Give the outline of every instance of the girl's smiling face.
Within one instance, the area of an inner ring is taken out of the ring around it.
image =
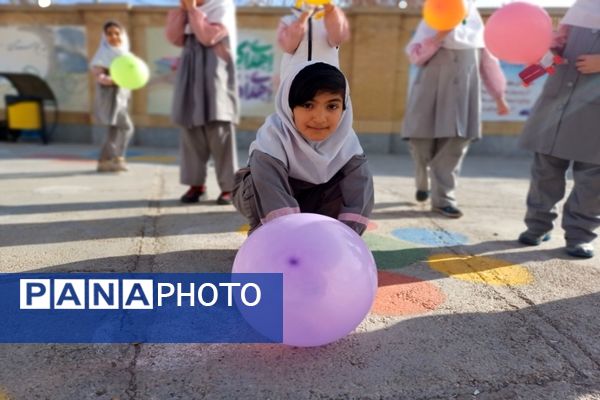
[[[122,43],[121,33],[121,29],[114,25],[112,25],[105,29],[105,34],[108,44],[113,47],[119,47]]]
[[[340,121],[343,111],[343,99],[341,94],[320,91],[315,94],[313,99],[301,105],[294,107],[292,111],[295,125],[297,129],[305,139],[316,142],[325,140],[334,133]]]

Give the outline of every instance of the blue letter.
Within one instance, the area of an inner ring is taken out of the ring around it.
[[[131,290],[128,298],[125,304],[128,306],[131,305],[131,302],[137,300],[141,300],[144,304],[146,306],[150,305],[140,284],[138,283],[134,283]],[[135,291],[136,292],[140,292],[138,296],[134,296]]]
[[[58,306],[62,305],[62,304],[65,300],[74,301],[76,305],[81,305],[81,304],[71,283],[66,283],[64,287],[56,304]],[[67,292],[70,292],[70,295],[67,294]]]
[[[27,304],[28,306],[32,305],[32,298],[35,297],[40,297],[44,295],[46,291],[46,286],[40,283],[27,283]],[[38,287],[39,291],[35,292],[31,289]]]

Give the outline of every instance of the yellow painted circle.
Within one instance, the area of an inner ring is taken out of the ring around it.
[[[527,269],[517,264],[514,264],[504,260],[480,256],[449,254],[436,254],[429,257],[428,262],[429,266],[433,269],[454,278],[466,281],[496,285],[522,285],[532,283],[533,277]]]
[[[243,224],[245,225],[241,225],[237,230],[238,233],[245,235],[248,233],[250,226],[249,228],[249,224]]]

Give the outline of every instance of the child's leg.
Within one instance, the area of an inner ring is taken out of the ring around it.
[[[600,165],[580,162],[574,162],[573,168],[574,186],[564,206],[562,222],[562,226],[565,231],[565,238],[568,246],[574,246],[579,244],[590,243],[598,236],[594,231],[600,227]]]
[[[457,203],[454,194],[463,160],[467,152],[470,143],[469,139],[455,137],[457,138],[446,138],[436,139],[435,144],[435,153],[430,163],[431,173],[431,188],[432,186],[431,201],[432,207],[437,208],[443,208],[449,206],[456,207]]]
[[[124,157],[126,150],[134,132],[133,124],[127,112],[119,113],[117,120],[117,124],[116,151],[117,157]]]
[[[409,147],[412,158],[414,162],[415,170],[415,181],[417,190],[422,191],[428,191],[429,189],[428,166],[433,156],[434,142],[435,139],[408,139]]]
[[[109,126],[107,132],[103,145],[100,152],[99,159],[100,161],[109,160],[113,159],[113,158],[117,157],[117,148],[118,128],[115,126]]]
[[[553,229],[553,222],[557,216],[557,211],[556,204],[564,197],[566,181],[565,175],[571,161],[561,159],[548,155],[536,153],[534,159],[531,169],[531,180],[526,202],[527,206],[527,212],[525,218],[525,223],[529,232],[539,236],[549,232]]]
[[[232,192],[234,185],[234,174],[237,169],[237,157],[234,127],[232,123],[219,121],[206,124],[206,133],[209,147],[215,163],[215,168],[218,182],[222,192]]]
[[[180,145],[180,156],[181,160],[180,171],[180,182],[185,185],[194,186],[203,186],[205,182],[206,178],[207,163],[210,155],[210,151],[207,141],[206,132],[203,126],[199,127],[185,128],[182,131]]]
[[[234,179],[235,183],[232,192],[232,200],[235,207],[246,219],[247,217],[250,226],[249,233],[250,234],[261,225],[260,215],[258,210],[254,187],[250,170],[250,168],[241,168],[235,175]]]

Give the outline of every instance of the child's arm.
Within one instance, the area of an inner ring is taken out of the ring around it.
[[[409,58],[410,63],[419,66],[423,66],[440,48],[445,37],[450,31],[438,31],[434,36],[427,38],[421,42],[414,43],[410,43],[405,50]]]
[[[328,42],[331,47],[338,47],[350,38],[350,31],[348,21],[343,11],[339,8],[330,3],[329,3],[324,6],[325,10],[324,22],[327,33],[327,38]]]
[[[495,98],[498,115],[505,115],[509,113],[510,109],[505,99],[506,83],[506,79],[501,69],[498,59],[493,56],[487,49],[483,48],[481,54],[480,71],[483,83],[491,97]]]
[[[277,41],[282,50],[287,53],[292,54],[296,51],[306,32],[307,28],[307,21],[309,17],[309,12],[304,11],[297,20],[288,25],[281,20],[279,24],[277,34]]]
[[[342,169],[344,177],[340,182],[340,188],[343,200],[343,205],[337,218],[354,230],[360,235],[365,231],[369,221],[368,218],[370,216],[374,203],[374,192],[372,176],[368,168],[367,160],[365,155],[353,157]]]
[[[282,162],[267,154],[254,149],[250,158],[250,165],[255,194],[258,198],[257,205],[261,222],[264,224],[276,218],[289,214],[300,213],[299,204],[293,196],[293,192],[288,180],[288,171],[286,167]]]
[[[551,49],[555,54],[562,55],[563,52],[566,45],[567,39],[569,34],[570,28],[568,25],[560,25],[557,31],[553,35],[553,40],[551,45]]]
[[[165,34],[168,41],[174,45],[178,47],[183,47],[185,38],[184,32],[185,26],[187,22],[187,14],[185,10],[181,8],[169,11],[167,17],[167,21],[165,30]]]
[[[191,28],[197,40],[205,46],[212,47],[228,36],[227,28],[223,25],[218,23],[212,23],[206,18],[206,14],[194,7],[188,10],[188,17]]]
[[[99,66],[93,66],[92,69],[92,73],[97,82],[105,86],[110,86],[114,85],[114,83],[112,79],[108,73],[107,69]]]

